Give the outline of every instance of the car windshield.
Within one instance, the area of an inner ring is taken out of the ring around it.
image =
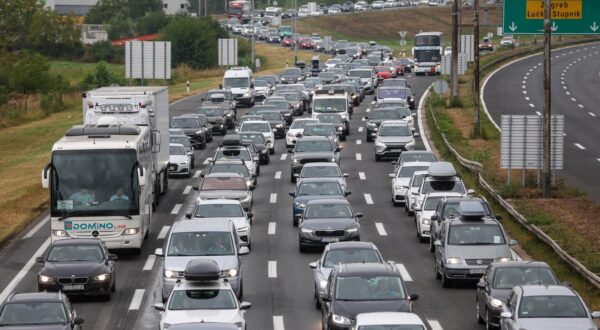
[[[402,324],[398,325],[371,325],[359,326],[357,330],[425,330],[425,329],[422,325],[416,324],[413,325],[409,324]]]
[[[222,116],[222,111],[221,109],[211,108],[201,108],[200,110],[199,108],[199,113],[208,116]]]
[[[175,146],[171,145],[169,148],[170,155],[186,155],[186,152],[183,146]]]
[[[243,140],[248,139],[253,141],[255,145],[263,145],[265,144],[265,140],[263,135],[261,134],[243,134],[244,133],[240,134],[240,136],[242,139]]]
[[[357,263],[383,263],[377,251],[373,249],[363,249],[355,248],[349,249],[345,248],[343,249],[336,249],[330,250],[325,254],[323,264],[322,266],[328,268],[332,268],[336,265],[340,264]]]
[[[424,171],[428,169],[428,166],[401,166],[397,173],[397,177],[400,178],[408,178],[412,177],[415,172],[420,171]]]
[[[434,210],[435,210],[438,204],[438,202],[444,197],[438,196],[428,196],[425,201],[424,203],[423,210],[429,211]]]
[[[318,77],[324,80],[330,80],[335,79],[336,76],[337,75],[331,72],[322,72],[320,73],[319,73]]]
[[[432,154],[419,153],[417,154],[406,153],[402,153],[399,158],[399,163],[412,162],[418,161],[423,162],[435,162],[436,160],[435,156]]]
[[[225,89],[236,88],[246,88],[250,85],[249,80],[249,78],[245,77],[241,77],[243,78],[224,78],[224,81],[223,86]]]
[[[219,149],[214,159],[215,161],[218,160],[241,159],[245,161],[251,161],[252,159],[250,152],[246,149]]]
[[[299,95],[295,93],[287,93],[283,94],[279,94],[282,96],[287,100],[285,101],[292,102],[298,102],[300,99]]]
[[[177,232],[172,234],[169,243],[167,254],[169,256],[213,256],[234,255],[235,253],[231,233],[225,232]]]
[[[358,276],[338,277],[335,290],[335,296],[336,300],[363,300],[367,301],[378,300],[395,300],[406,299],[406,297],[400,276],[366,276]]]
[[[333,145],[328,141],[305,141],[299,140],[296,144],[294,151],[297,152],[325,152],[329,151],[334,152]]]
[[[399,112],[394,110],[395,111],[390,111],[378,110],[376,111],[372,111],[369,119],[378,120],[386,120],[401,119],[401,116]]]
[[[339,183],[335,182],[311,182],[309,183],[301,183],[298,189],[298,195],[329,195],[338,196],[342,195],[342,191],[339,185]]]
[[[25,326],[29,325],[33,326],[37,329],[39,325],[60,324],[64,324],[68,323],[67,315],[63,303],[59,302],[42,302],[38,303],[34,302],[20,302],[16,303],[9,303],[4,306],[0,315],[0,327],[21,326]]]
[[[243,176],[243,177],[247,177],[251,176],[247,168],[244,164],[214,164],[210,169],[210,173],[237,173]]]
[[[400,108],[404,108],[406,107],[406,103],[403,101],[397,101],[391,102],[389,101],[390,99],[386,100],[382,100],[383,102],[376,104],[375,107],[377,109],[385,109],[389,108],[393,109]]]
[[[348,74],[348,76],[354,77],[367,78],[372,78],[373,75],[371,71],[369,70],[351,70]]]
[[[309,205],[306,210],[305,218],[309,219],[320,218],[349,218],[353,217],[352,211],[349,205],[345,204],[316,204],[314,205]]]
[[[341,177],[340,169],[336,166],[305,166],[301,173],[301,178],[309,178],[330,177]]]
[[[462,182],[457,180],[425,180],[421,189],[421,193],[425,194],[433,192],[455,192],[463,194],[466,192],[464,186]]]
[[[421,184],[423,180],[423,174],[419,174],[421,175],[415,175],[412,183],[412,187],[420,187]]]
[[[336,133],[334,127],[329,125],[307,125],[303,131],[303,135],[308,136],[332,136],[336,135]]]
[[[196,128],[200,127],[200,123],[199,123],[198,119],[189,117],[191,118],[173,118],[171,122],[171,128]]]
[[[559,284],[551,270],[547,268],[539,267],[502,267],[495,270],[492,287],[495,289],[504,289],[508,290],[518,285],[557,285]]]
[[[237,304],[231,290],[225,289],[196,289],[192,290],[174,290],[169,301],[169,310],[214,310],[237,309]]]
[[[555,296],[528,296],[522,297],[519,307],[518,318],[588,318],[587,312],[579,299],[575,296],[566,296],[559,295]]]
[[[197,207],[195,212],[194,217],[199,218],[210,218],[233,217],[244,217],[243,208],[238,204],[202,204]]]
[[[501,245],[505,244],[504,234],[498,224],[473,224],[457,224],[450,226],[448,237],[448,245]]]
[[[343,120],[341,116],[339,115],[320,115],[322,116],[318,116],[318,120],[323,123],[333,123],[338,124],[343,123]]]
[[[261,80],[255,80],[254,83],[255,87],[269,87],[269,85],[267,81]]]
[[[347,100],[344,98],[320,98],[313,101],[313,107],[315,112],[323,113],[328,112],[341,112],[346,111],[347,107]]]
[[[411,136],[411,132],[410,128],[406,125],[385,125],[381,127],[379,132],[379,136]]]
[[[387,87],[389,86],[394,87],[406,87],[407,85],[406,80],[400,79],[390,79],[384,81],[384,86]]]
[[[235,177],[208,177],[203,180],[201,190],[247,190],[246,184],[243,178]]]
[[[278,111],[276,112],[259,112],[260,116],[261,114],[265,120],[272,121],[280,121],[282,120],[281,115]]]
[[[307,124],[316,123],[318,123],[318,120],[314,119],[316,120],[294,120],[290,126],[289,129],[303,129],[305,128]]]
[[[171,136],[169,137],[170,143],[175,143],[184,145],[189,147],[190,144],[189,139],[187,136]]]
[[[393,98],[406,98],[407,96],[407,90],[405,89],[387,89],[381,88],[377,90],[377,95],[378,99]]]
[[[102,251],[100,247],[96,245],[74,245],[57,245],[52,247],[48,255],[47,260],[49,262],[65,262],[88,261],[99,261],[103,260],[103,255]]]
[[[284,70],[282,74],[280,75],[301,75],[301,70],[298,68],[292,68]]]
[[[248,131],[267,132],[271,132],[270,126],[269,124],[265,122],[266,123],[243,123],[240,130],[241,132]]]

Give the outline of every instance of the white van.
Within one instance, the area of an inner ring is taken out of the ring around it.
[[[247,67],[233,67],[225,72],[223,80],[222,88],[231,90],[234,97],[238,104],[243,104],[249,107],[253,106],[255,101],[254,85],[253,80],[253,73],[251,69]]]

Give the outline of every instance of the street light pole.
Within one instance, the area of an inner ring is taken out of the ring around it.
[[[254,10],[255,0],[251,0],[251,6],[250,21],[252,29],[251,50],[251,59],[252,63],[251,66],[254,70],[256,69],[255,64],[255,31],[256,31],[253,18],[254,16]]]
[[[476,138],[480,136],[480,66],[479,39],[479,0],[474,0],[474,19],[473,34],[474,68],[474,104],[473,130],[473,134]]]
[[[551,82],[550,78],[551,72],[551,0],[545,0],[544,3],[544,97],[543,122],[543,158],[542,179],[543,197],[549,197],[551,190],[551,129],[550,125],[551,121]]]
[[[451,79],[452,97],[456,98],[458,95],[458,54],[459,50],[458,47],[459,13],[459,0],[455,0],[453,3],[452,22],[452,42],[451,65]]]
[[[295,66],[298,61],[298,43],[296,39],[297,27],[297,21],[298,11],[297,4],[297,0],[294,0],[294,7],[295,11],[294,16],[294,28],[292,40],[294,41],[294,44],[295,56],[294,64]]]

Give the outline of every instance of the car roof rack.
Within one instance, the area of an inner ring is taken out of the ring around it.
[[[428,175],[434,177],[452,177],[457,176],[457,173],[452,163],[448,162],[438,161],[439,162],[434,162],[429,166],[428,171]]]
[[[462,220],[467,221],[481,221],[486,216],[486,212],[481,202],[477,201],[461,201],[459,204],[459,212]]]
[[[232,134],[230,135],[224,135],[226,136],[222,139],[221,146],[238,146],[242,145],[240,136],[236,134]]]
[[[207,282],[216,281],[220,280],[221,276],[221,271],[218,264],[215,260],[208,258],[196,258],[189,261],[186,266],[184,272],[184,277],[186,281],[203,282]]]

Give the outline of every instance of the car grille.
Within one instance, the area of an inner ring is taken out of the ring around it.
[[[467,259],[465,260],[468,266],[469,265],[487,265],[491,264],[494,260],[495,259]]]
[[[335,236],[344,236],[345,234],[345,230],[318,230],[314,232],[316,236],[328,237]]]
[[[80,284],[85,284],[88,282],[88,278],[86,277],[63,277],[58,279],[58,283],[63,285]]]
[[[386,144],[386,150],[402,150],[402,151],[406,150],[404,144]]]
[[[316,162],[330,162],[330,159],[325,158],[321,158],[319,159],[303,159],[299,162],[302,164],[304,164]]]

